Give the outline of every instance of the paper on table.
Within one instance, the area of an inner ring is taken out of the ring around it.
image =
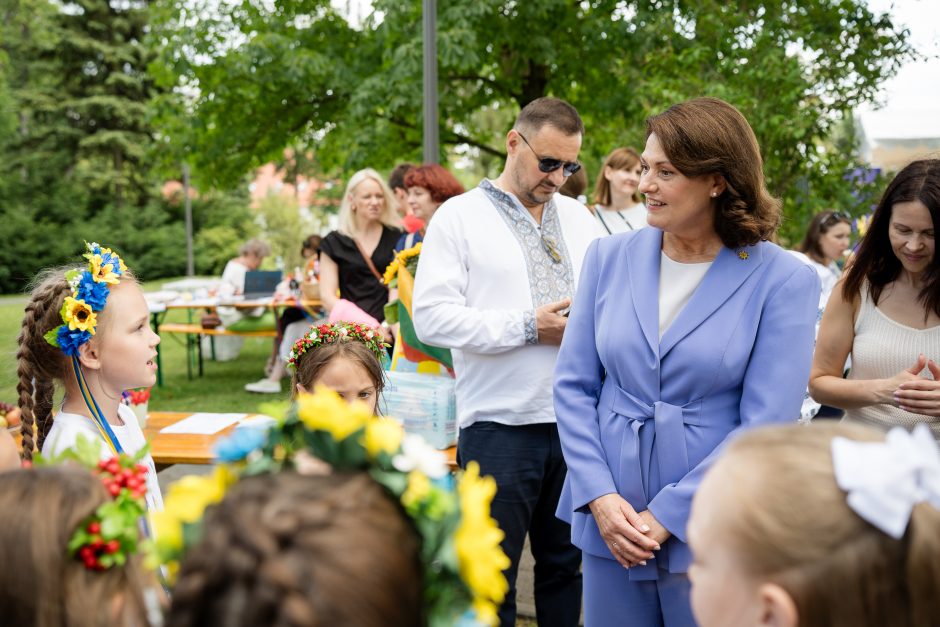
[[[243,419],[248,414],[240,413],[212,413],[203,412],[193,414],[185,419],[163,428],[159,433],[176,434],[198,434],[209,435],[214,434]]]

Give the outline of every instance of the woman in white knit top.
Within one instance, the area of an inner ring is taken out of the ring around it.
[[[835,287],[822,320],[810,382],[810,392],[817,401],[847,410],[845,420],[886,428],[898,425],[911,429],[918,423],[926,423],[940,440],[940,321],[940,264],[935,254],[934,225],[940,217],[940,159],[916,161],[902,170],[890,184],[874,214],[869,230],[843,280]],[[852,367],[847,380],[841,377],[846,357],[851,351]]]

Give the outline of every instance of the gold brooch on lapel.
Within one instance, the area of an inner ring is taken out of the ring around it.
[[[742,249],[737,252],[738,257],[742,260],[746,260],[749,258],[749,254],[746,250]]]

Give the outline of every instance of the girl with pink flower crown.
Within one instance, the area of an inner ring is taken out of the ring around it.
[[[364,403],[377,415],[379,411],[379,399],[384,386],[383,370],[380,361],[385,353],[385,343],[381,331],[357,323],[338,322],[312,327],[292,348],[288,362],[288,366],[292,372],[291,391],[293,399],[299,393],[308,392],[312,393],[317,385],[323,385],[335,391],[347,402],[359,401]]]
[[[148,308],[139,285],[116,253],[95,243],[86,244],[85,265],[44,271],[37,279],[26,308],[18,343],[17,359],[19,404],[22,410],[23,456],[29,461],[37,448],[45,455],[55,455],[75,447],[80,435],[99,444],[101,458],[106,459],[120,453],[135,455],[147,444],[134,413],[120,401],[126,389],[153,386],[156,376],[156,347],[161,339],[150,329]],[[162,499],[152,458],[148,453],[141,461],[146,467],[147,504],[150,511],[162,509]],[[56,382],[64,388],[65,396],[58,410],[53,416],[53,396]]]

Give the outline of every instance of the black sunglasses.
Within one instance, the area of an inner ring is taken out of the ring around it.
[[[539,170],[544,173],[552,173],[560,167],[564,167],[564,176],[567,177],[572,175],[580,170],[582,166],[577,162],[569,162],[554,158],[546,157],[542,157],[536,153],[525,137],[521,133],[516,131],[537,158]]]
[[[853,218],[849,213],[842,211],[834,211],[821,221],[821,226],[830,226],[838,222],[846,222],[851,225]]]

